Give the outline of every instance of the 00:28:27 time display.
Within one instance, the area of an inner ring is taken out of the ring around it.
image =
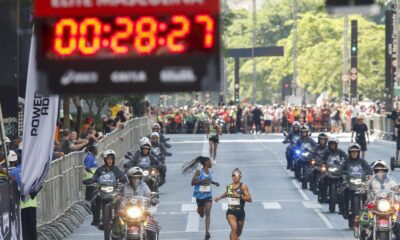
[[[92,17],[84,18],[79,22],[73,18],[63,18],[58,20],[53,26],[53,30],[52,50],[55,55],[61,57],[67,57],[73,55],[92,56],[104,49],[109,50],[114,55],[125,55],[133,51],[140,55],[149,55],[162,46],[170,53],[177,54],[186,52],[190,46],[190,41],[187,39],[193,30],[193,25],[200,25],[204,30],[201,34],[202,38],[202,50],[212,49],[215,44],[215,40],[214,35],[216,26],[215,21],[210,15],[204,14],[198,14],[191,18],[185,15],[171,15],[169,22],[158,21],[154,16],[143,16],[134,21],[129,17],[123,16],[114,18],[114,22],[102,22],[98,17]]]

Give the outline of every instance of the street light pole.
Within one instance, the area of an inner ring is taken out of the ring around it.
[[[292,91],[292,95],[295,96],[296,96],[297,86],[297,74],[298,76],[297,67],[297,0],[293,0],[293,13],[294,17],[293,28],[294,33],[293,40],[293,72]]]
[[[252,2],[253,14],[253,44],[252,51],[253,69],[253,104],[256,104],[256,85],[257,81],[256,62],[255,54],[256,40],[256,0],[253,0]]]

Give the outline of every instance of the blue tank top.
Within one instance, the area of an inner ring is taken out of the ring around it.
[[[200,185],[200,184],[194,186],[194,192],[193,197],[195,197],[197,199],[204,199],[212,197],[211,184],[209,185]],[[197,180],[200,182],[205,179],[210,179],[211,182],[212,180],[212,173],[210,169],[209,168],[209,172],[208,176],[207,173],[206,175],[203,168],[200,169],[200,174]]]

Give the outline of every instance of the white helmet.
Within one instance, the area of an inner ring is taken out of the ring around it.
[[[10,150],[8,155],[7,158],[8,162],[16,162],[18,160],[18,156],[16,152],[11,150]]]
[[[128,178],[131,177],[136,177],[134,176],[143,177],[143,170],[139,167],[133,167],[129,169],[127,174]]]
[[[339,144],[339,140],[335,137],[331,137],[330,139],[329,137],[328,144],[332,142],[336,143],[338,145]]]
[[[151,144],[149,138],[145,137],[142,137],[140,140],[140,147],[143,148],[151,148]]]
[[[291,126],[294,127],[300,127],[301,126],[299,122],[298,121],[294,121],[293,125]]]
[[[112,157],[115,159],[116,155],[115,151],[112,150],[112,149],[108,149],[104,151],[103,154],[102,153],[104,159],[111,156]]]
[[[159,124],[157,123],[153,123],[152,128],[161,128]]]
[[[389,166],[388,165],[385,161],[381,160],[376,160],[378,161],[375,161],[372,167],[374,172],[379,171],[377,170],[382,170],[386,172],[390,171],[389,170]]]
[[[158,132],[154,132],[152,133],[151,134],[151,138],[155,137],[154,136],[158,138],[159,140],[160,136]]]

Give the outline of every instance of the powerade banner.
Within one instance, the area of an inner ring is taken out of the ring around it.
[[[38,77],[36,63],[36,40],[34,36],[32,39],[29,61],[25,101],[24,118],[23,140],[22,163],[22,170],[21,177],[23,194],[36,194],[40,190],[49,169],[52,156],[57,116],[58,106],[58,96],[46,96],[41,94],[38,90]]]

